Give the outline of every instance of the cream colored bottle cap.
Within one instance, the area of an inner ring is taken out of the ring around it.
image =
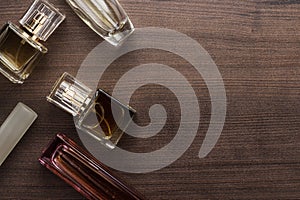
[[[18,103],[17,105],[4,122],[0,128],[0,167],[4,161],[16,145],[38,116],[33,110],[24,104],[22,103]]]

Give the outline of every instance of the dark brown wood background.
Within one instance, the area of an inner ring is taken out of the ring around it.
[[[148,174],[131,174],[115,172],[150,199],[300,199],[300,17],[300,0],[294,0],[185,0],[120,0],[137,28],[148,27],[163,27],[179,31],[198,41],[210,54],[217,64],[224,79],[228,101],[226,124],[217,145],[205,159],[199,159],[197,155],[208,127],[210,116],[210,100],[208,91],[203,80],[186,61],[172,54],[157,50],[143,50],[130,53],[112,64],[101,83],[101,87],[111,92],[114,84],[126,69],[141,64],[155,61],[174,67],[184,74],[194,88],[199,100],[202,118],[196,139],[187,152],[178,160],[168,167]],[[82,199],[81,195],[39,164],[37,160],[42,150],[58,131],[64,133],[73,139],[79,141],[71,116],[46,102],[45,98],[57,78],[65,71],[75,75],[82,61],[92,49],[103,40],[89,29],[73,12],[63,0],[50,0],[68,16],[66,20],[50,38],[46,44],[50,51],[41,61],[33,73],[24,85],[14,85],[0,75],[0,123],[2,123],[17,103],[21,101],[33,108],[39,115],[38,120],[26,134],[2,166],[0,170],[0,199]],[[147,152],[158,149],[168,143],[176,133],[180,117],[178,102],[170,91],[156,85],[149,85],[137,90],[131,100],[132,106],[136,108],[139,114],[136,120],[142,125],[149,123],[148,108],[155,103],[163,103],[168,110],[170,118],[161,133],[154,137],[146,140],[139,140],[127,137],[123,138],[120,145],[132,151]],[[31,0],[0,1],[0,24],[9,20],[16,23],[30,4]]]

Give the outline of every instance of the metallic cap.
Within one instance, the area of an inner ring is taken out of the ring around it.
[[[56,8],[51,4],[45,0],[35,0],[33,4],[31,6],[27,11],[21,20],[19,21],[22,26],[27,30],[35,36],[32,37],[35,37],[41,40],[46,41],[48,38],[54,31],[62,22],[65,18],[65,15],[61,14],[57,8]]]
[[[54,104],[59,107],[68,112],[74,116],[80,115],[89,103],[90,102],[93,95],[92,94],[92,90],[69,74],[65,72],[57,81],[54,86],[50,94],[47,98],[49,102]]]

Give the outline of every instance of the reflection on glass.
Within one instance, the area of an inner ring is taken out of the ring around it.
[[[134,31],[134,27],[126,13],[117,0],[84,0],[86,1],[78,0],[66,0],[71,7],[80,18],[92,29],[98,34],[112,44],[116,46],[123,42],[123,40],[127,37]]]
[[[10,22],[4,25],[0,32],[0,72],[14,83],[23,83],[28,76],[30,75],[37,63],[43,55],[47,53],[48,49],[38,42],[38,40],[46,41],[47,39],[65,18],[52,4],[50,4],[45,0],[35,0],[20,21],[21,27],[19,27]]]
[[[30,75],[36,64],[45,53],[47,53],[47,48],[33,40],[25,36],[28,35],[12,23],[7,23],[3,28],[0,34],[0,61],[2,65],[0,67],[0,72],[6,76],[10,80],[15,83],[23,83],[26,78]]]
[[[81,148],[71,140],[62,134],[57,134],[55,138],[43,153],[39,160],[41,164],[47,167],[51,171],[69,184],[88,199],[119,200],[141,200],[145,198],[132,188],[131,188],[110,172],[110,170],[86,151]]]
[[[117,144],[127,127],[132,121],[135,111],[134,109],[121,103],[116,99],[111,96],[99,88],[95,93],[89,88],[69,74],[65,72],[56,83],[47,99],[47,100],[68,112],[74,116],[75,124],[77,128],[87,133],[102,143],[107,147],[112,149]]]

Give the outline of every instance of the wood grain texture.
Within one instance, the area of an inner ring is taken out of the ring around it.
[[[228,101],[226,122],[221,136],[214,150],[205,159],[199,159],[197,155],[208,127],[210,118],[210,97],[204,81],[185,60],[169,53],[152,50],[144,50],[130,53],[114,62],[101,82],[101,87],[111,92],[115,83],[126,69],[148,62],[159,62],[173,67],[185,75],[195,90],[200,103],[201,117],[200,125],[196,139],[187,152],[178,160],[167,168],[147,174],[131,174],[115,172],[150,199],[300,199],[300,21],[300,0],[246,0],[242,1],[226,0],[185,0],[120,0],[137,28],[148,27],[163,27],[179,31],[198,41],[210,54],[218,66],[224,80]],[[39,115],[38,120],[26,134],[2,166],[0,172],[0,199],[83,199],[82,196],[39,164],[37,160],[44,148],[57,132],[62,132],[79,142],[71,116],[46,102],[45,98],[57,78],[65,71],[75,75],[81,63],[90,51],[103,40],[89,29],[73,12],[63,0],[51,0],[67,17],[66,21],[62,24],[46,43],[50,51],[41,61],[33,73],[24,85],[14,85],[0,75],[0,123],[2,123],[17,103],[21,101],[33,108]],[[132,105],[138,110],[139,116],[137,122],[141,124],[149,124],[148,107],[159,101],[165,105],[171,116],[162,132],[153,138],[142,140],[126,137],[121,142],[122,147],[139,152],[146,152],[158,149],[168,143],[176,133],[180,118],[179,105],[174,95],[164,88],[152,85],[139,89],[131,99]],[[0,24],[9,20],[16,23],[32,0],[0,1]]]

